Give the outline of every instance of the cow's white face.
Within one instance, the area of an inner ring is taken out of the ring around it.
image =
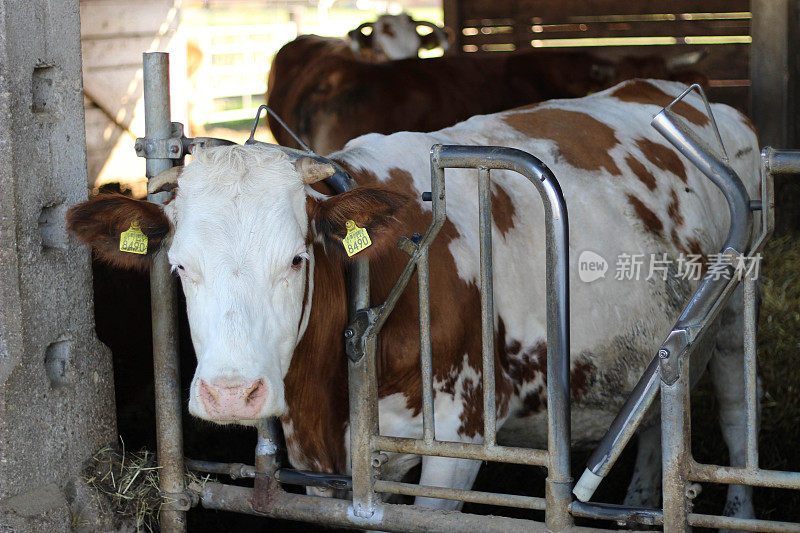
[[[416,57],[421,46],[421,38],[417,32],[417,24],[407,13],[396,15],[381,15],[374,24],[373,38],[377,44],[376,48],[383,51],[389,59],[394,60]]]
[[[358,254],[373,258],[394,247],[401,229],[396,213],[411,199],[407,194],[380,186],[362,187],[327,198],[307,185],[331,176],[336,170],[331,163],[307,157],[292,158],[272,146],[222,146],[199,151],[179,176],[176,198],[164,207],[118,195],[99,195],[70,209],[67,215],[68,230],[94,247],[97,258],[120,268],[145,270],[173,232],[166,256],[181,279],[187,302],[187,309],[198,366],[191,385],[189,411],[199,417],[217,422],[250,424],[265,417],[283,414],[288,409],[283,385],[294,352],[310,320],[314,275],[313,241],[321,243],[329,261],[347,261],[343,242],[351,222],[368,231],[372,244]],[[120,250],[121,234],[136,227],[149,238],[145,255]],[[150,185],[156,189],[174,183],[176,172],[171,169],[153,178]],[[347,305],[344,300],[324,305]]]
[[[223,147],[199,152],[195,161],[186,166],[180,178],[177,195],[165,210],[176,230],[168,254],[169,261],[180,277],[186,297],[189,322],[198,365],[191,384],[189,410],[198,417],[224,423],[233,421],[247,423],[264,417],[283,414],[286,410],[283,381],[294,351],[307,323],[312,285],[313,259],[307,246],[308,218],[306,210],[306,187],[287,156],[273,149]]]

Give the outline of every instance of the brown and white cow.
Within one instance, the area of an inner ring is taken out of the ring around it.
[[[722,194],[648,125],[653,115],[685,87],[674,82],[635,80],[581,99],[555,101],[471,119],[438,132],[363,136],[330,158],[348,170],[361,187],[335,197],[319,179],[334,169],[306,158],[295,160],[271,146],[228,146],[197,151],[178,178],[176,198],[164,207],[117,196],[98,197],[75,207],[68,214],[70,231],[94,246],[98,257],[124,267],[145,269],[162,244],[183,286],[198,364],[191,386],[189,408],[194,416],[220,423],[251,424],[267,416],[281,416],[291,462],[299,468],[342,473],[349,472],[347,362],[341,335],[346,326],[345,256],[342,244],[347,220],[367,229],[373,244],[361,253],[370,256],[373,304],[383,301],[408,258],[394,246],[399,235],[425,231],[431,220],[431,207],[419,197],[430,188],[429,149],[435,143],[510,146],[535,154],[551,168],[563,189],[570,216],[573,436],[576,445],[599,440],[697,284],[670,271],[666,278],[617,279],[614,275],[582,282],[575,266],[583,251],[592,251],[613,266],[625,254],[665,254],[674,260],[682,253],[709,254],[718,251],[727,234],[728,210]],[[520,175],[496,170],[492,184],[498,440],[507,445],[542,446],[546,444],[545,375],[546,371],[543,208],[534,188]],[[448,219],[430,251],[432,328],[437,438],[447,441],[481,442],[482,430],[477,170],[447,170]],[[378,346],[380,431],[388,436],[421,437],[417,289],[406,290],[384,328]],[[731,306],[721,320],[719,337],[698,353],[711,357],[711,374],[722,409],[721,424],[733,465],[744,464],[741,314]],[[757,138],[746,117],[725,105],[712,106],[733,167],[756,199],[759,163]],[[469,489],[481,462],[459,459],[394,455],[383,469],[385,478],[399,479],[421,460],[421,484]],[[658,469],[636,478],[627,498],[629,504],[658,505]],[[690,96],[672,109],[706,137],[713,134],[698,97]],[[146,256],[119,252],[119,238],[135,221],[150,239]],[[753,516],[749,487],[731,486],[726,510],[739,516]],[[456,503],[417,497],[416,504],[452,508]],[[657,432],[649,431],[646,442],[658,444]],[[707,365],[700,355],[697,370]]]
[[[686,82],[706,82],[702,75],[685,69],[702,57],[702,53],[685,54],[666,60],[661,56],[625,57],[613,62],[588,53],[534,50],[505,55],[467,55],[373,63],[358,60],[345,54],[331,52],[334,44],[324,38],[313,36],[302,36],[286,45],[276,54],[270,71],[267,103],[305,143],[318,153],[327,154],[344,147],[347,141],[368,133],[390,134],[400,131],[435,131],[476,115],[496,112],[549,99],[578,97],[607,88],[624,80],[638,77],[668,79]],[[270,128],[278,144],[300,148],[292,137],[270,116]]]
[[[408,14],[402,13],[397,15],[381,15],[375,22],[367,22],[348,32],[347,38],[326,37],[310,34],[301,35],[281,47],[274,58],[268,78],[267,96],[268,100],[276,85],[279,95],[286,89],[285,84],[303,79],[309,71],[313,70],[332,58],[337,57],[366,62],[380,62],[418,57],[420,50],[429,50],[439,47],[446,52],[450,49],[446,31],[432,22],[415,20]],[[420,34],[420,28],[430,28],[430,33]]]

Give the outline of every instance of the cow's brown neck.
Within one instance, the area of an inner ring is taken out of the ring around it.
[[[291,450],[299,451],[304,458],[293,458],[297,462],[306,463],[299,466],[330,472],[343,472],[345,465],[344,432],[348,417],[348,390],[343,335],[347,319],[347,305],[344,267],[339,261],[327,257],[321,245],[314,244],[315,267],[313,278],[314,287],[308,326],[293,356],[289,370],[285,378],[285,394],[290,413],[282,418],[284,425],[291,421],[293,431],[287,434],[287,444]]]
[[[347,324],[347,296],[345,267],[342,254],[329,250],[327,255],[322,245],[315,243],[313,247],[315,260],[312,300],[308,326],[294,354],[285,381],[285,393],[290,412],[282,420],[286,427],[291,422],[292,431],[287,433],[287,445],[293,453],[296,466],[308,467],[319,471],[344,472],[346,468],[345,432],[349,418],[347,366],[343,334]],[[396,248],[371,261],[371,292],[373,305],[384,300],[408,259]],[[376,176],[370,172],[358,171],[339,161],[360,185],[376,184]],[[409,372],[396,373],[395,364],[380,366],[397,377],[405,377]],[[322,183],[314,187],[326,194],[333,194],[331,190]],[[402,337],[416,338],[414,331],[404,331]],[[421,220],[418,224],[422,231],[427,222]],[[417,376],[411,364],[408,369],[412,376]],[[405,223],[406,214],[398,217]],[[409,324],[417,325],[414,317]]]

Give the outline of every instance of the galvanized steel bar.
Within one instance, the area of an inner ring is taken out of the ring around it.
[[[274,471],[274,477],[278,482],[286,484],[327,488],[338,490],[351,490],[352,484],[350,476],[320,473],[291,469],[280,468]],[[233,479],[256,477],[256,467],[252,465],[247,465],[240,463],[225,463],[185,459],[185,465],[190,470],[198,472],[219,474],[229,476]]]
[[[757,280],[756,276],[750,273],[744,273],[743,285],[744,357],[745,398],[747,415],[746,444],[746,467],[751,470],[759,467],[758,443],[759,415],[757,376],[757,309],[756,290]]]
[[[657,357],[652,360],[635,386],[628,399],[612,422],[606,434],[597,446],[587,462],[587,467],[575,487],[573,491],[579,501],[588,501],[592,496],[598,485],[608,473],[619,457],[627,444],[636,432],[640,421],[658,394],[660,377],[659,370],[659,361]]]
[[[353,505],[359,516],[368,516],[375,512],[375,495],[372,489],[372,476],[370,436],[378,430],[377,409],[377,390],[375,366],[375,343],[366,343],[365,356],[358,361],[348,360],[348,384],[352,473]],[[370,305],[370,273],[368,259],[358,258],[347,268],[348,318],[349,324],[353,321],[358,311],[367,309]],[[347,174],[337,173],[327,181],[338,194],[354,189],[357,185]],[[277,496],[273,494],[271,498],[271,504]]]
[[[525,176],[534,186],[542,199],[545,219],[547,340],[548,358],[547,364],[548,432],[548,476],[546,482],[546,495],[547,499],[546,524],[553,531],[560,531],[571,526],[572,521],[568,508],[572,500],[570,492],[572,481],[570,470],[570,411],[569,378],[570,361],[569,342],[568,227],[566,206],[558,183],[549,168],[537,158],[523,151],[505,147],[440,146],[437,166],[444,168],[476,168],[512,170]]]
[[[775,220],[774,215],[774,178],[770,162],[772,155],[775,150],[770,147],[765,147],[761,152],[761,198],[758,206],[761,212],[761,224],[760,235],[755,239],[750,254],[760,252],[766,239],[773,233]]]
[[[673,352],[669,357],[680,357],[678,362],[679,378],[673,383],[667,383],[662,377],[661,384],[662,464],[663,527],[665,531],[687,531],[688,503],[686,493],[688,478],[688,462],[692,456],[689,443],[690,429],[689,398],[690,366],[689,358]],[[663,366],[670,363],[665,358],[661,361],[663,377]]]
[[[650,124],[662,135],[697,168],[717,186],[726,198],[730,214],[730,229],[722,250],[732,249],[744,254],[749,243],[752,227],[752,219],[750,209],[748,192],[736,173],[728,164],[709,153],[707,145],[684,126],[682,120],[666,109],[655,116]],[[701,317],[704,307],[698,306],[693,314]]]
[[[790,174],[796,174],[800,173],[800,150],[785,150],[768,147],[764,151],[767,159],[769,170],[773,175]]]
[[[632,523],[646,525],[661,525],[663,522],[663,512],[659,509],[649,509],[602,503],[587,503],[576,500],[571,505],[571,511],[574,517],[580,517],[614,521],[618,523]]]
[[[258,436],[255,451],[255,473],[253,505],[260,510],[268,507],[273,493],[278,487],[275,478],[275,473],[278,467],[276,456],[278,451],[277,426],[278,420],[273,417],[261,419],[257,426]]]
[[[184,462],[187,469],[198,472],[218,474],[230,476],[232,479],[245,478],[255,478],[256,468],[252,465],[246,465],[242,463],[224,463],[190,459],[186,458]]]
[[[490,183],[490,171],[486,168],[480,168],[478,186],[480,261],[481,330],[482,344],[483,404],[484,440],[485,444],[490,447],[496,445],[496,410],[494,353],[494,314],[492,248],[492,213]]]
[[[689,525],[695,527],[722,529],[734,531],[749,531],[773,533],[785,533],[789,532],[796,533],[800,532],[800,524],[784,522],[754,519],[748,519],[732,517],[708,515],[702,514],[689,514],[688,519]]]
[[[548,533],[547,525],[533,521],[488,515],[484,516],[457,512],[423,508],[411,505],[384,504],[379,512],[370,519],[362,519],[352,513],[351,502],[344,500],[278,492],[274,495],[268,513],[258,512],[251,505],[253,490],[249,488],[207,482],[202,488],[201,503],[206,508],[230,511],[260,516],[325,524],[333,526],[388,531],[418,531],[451,533],[461,533],[465,531],[480,531],[484,533]],[[596,529],[574,527],[569,529],[570,533],[597,533]]]
[[[277,462],[276,455],[278,451],[279,444],[277,426],[278,422],[275,417],[260,420],[257,429],[258,432],[257,443],[255,450],[255,468],[257,473],[265,473],[273,477],[277,468]]]
[[[684,126],[682,120],[668,109],[664,109],[652,119],[651,125],[707,177],[724,195],[728,205],[730,217],[729,231],[721,250],[723,254],[741,255],[747,253],[750,242],[753,221],[749,195],[741,180],[729,165],[712,154],[706,144]],[[666,369],[671,374],[669,367],[658,364],[658,354],[650,364],[587,463],[587,468],[574,489],[576,496],[583,501],[588,501],[602,479],[606,475],[641,422],[656,395],[658,386],[657,371]],[[658,352],[674,352],[681,357],[670,359],[677,362],[682,356],[690,357],[696,346],[695,341],[713,320],[729,296],[733,287],[725,278],[714,273],[720,270],[711,269],[703,278]],[[718,263],[727,264],[723,258]],[[673,376],[667,376],[669,382]]]
[[[800,490],[800,472],[791,472],[715,465],[702,464],[691,460],[690,465],[690,477],[692,481],[756,486],[783,489],[789,489]]]
[[[569,319],[568,224],[566,205],[560,187],[552,174],[546,167],[543,180],[548,199],[545,203],[546,237],[546,278],[548,374],[547,396],[548,400],[548,439],[549,463],[546,484],[546,495],[548,503],[545,521],[551,530],[558,531],[568,528],[573,523],[568,508],[572,501],[571,448]]]
[[[380,435],[373,437],[373,450],[420,455],[448,457],[541,466],[549,466],[548,452],[544,450],[499,446],[487,447],[482,445],[469,443],[445,441],[438,441],[429,445],[418,439],[392,437]]]
[[[380,503],[373,489],[374,475],[373,475],[371,438],[378,433],[378,401],[376,359],[376,337],[367,335],[364,339],[364,356],[358,361],[349,361],[349,380],[350,426],[353,495],[353,507],[355,515],[362,518],[372,517]]]
[[[414,496],[453,500],[481,504],[502,506],[538,510],[545,510],[546,500],[543,498],[468,490],[446,488],[391,481],[375,480],[375,492]]]
[[[155,255],[150,273],[152,321],[157,448],[159,467],[159,488],[166,497],[159,516],[161,530],[165,533],[178,533],[186,530],[185,513],[179,508],[187,508],[188,499],[184,493],[183,445],[180,390],[180,372],[177,339],[176,307],[177,303],[175,282],[170,270],[166,252],[162,251]],[[169,79],[169,61],[167,53],[143,53],[143,82],[145,117],[145,134],[148,139],[168,139],[171,134]],[[148,158],[146,162],[146,174],[149,179],[172,166],[172,160]],[[157,202],[157,196],[149,195],[148,200]]]
[[[426,444],[432,444],[435,439],[435,422],[433,384],[430,305],[429,284],[429,256],[427,247],[420,249],[416,263],[417,268],[419,310],[420,361],[421,365],[422,399],[423,429],[423,438]]]

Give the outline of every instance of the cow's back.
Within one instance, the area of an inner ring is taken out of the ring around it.
[[[674,322],[698,282],[674,277],[678,256],[718,253],[728,229],[728,208],[721,193],[649,125],[652,117],[686,87],[677,83],[639,79],[584,98],[555,101],[492,115],[479,116],[433,134],[401,133],[389,136],[368,135],[350,142],[346,150],[336,155],[363,179],[387,182],[418,195],[430,189],[429,148],[434,143],[509,146],[530,152],[548,165],[561,185],[569,212],[572,386],[577,423],[573,431],[576,440],[598,439]],[[498,404],[514,429],[513,419],[534,416],[524,424],[543,441],[544,375],[546,353],[544,216],[541,201],[533,186],[519,174],[493,170],[494,299],[497,321]],[[437,293],[437,280],[432,273],[433,331],[453,329],[473,340],[455,343],[444,332],[441,343],[434,338],[434,357],[451,372],[439,372],[436,391],[452,394],[464,410],[459,435],[471,439],[480,428],[480,405],[479,278],[477,170],[446,170],[449,233],[432,254],[432,269],[447,288]],[[741,176],[752,198],[758,198],[758,144],[748,120],[730,107],[718,105],[712,107],[734,169]],[[407,368],[417,370],[385,393],[405,394],[407,415],[417,414],[418,355],[408,340],[416,290],[407,290],[407,314],[392,316],[384,331],[386,349],[393,345],[392,359],[407,359]],[[701,99],[691,95],[673,109],[703,137],[713,142],[713,130],[701,110]],[[596,254],[609,265],[604,278],[582,282],[577,263],[584,251]],[[431,206],[419,200],[404,222],[410,232],[422,230]],[[640,255],[644,258],[639,280],[615,279],[618,266]],[[646,282],[652,255],[673,261],[667,282],[657,276]],[[419,429],[415,424],[394,428],[388,426],[382,430],[410,436]],[[435,266],[435,261],[448,264],[449,274]],[[381,377],[393,380],[391,371]]]

